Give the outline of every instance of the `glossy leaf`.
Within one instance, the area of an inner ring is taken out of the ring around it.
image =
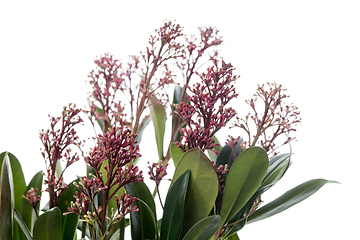
[[[163,212],[163,217],[162,219],[163,223],[161,226],[161,240],[175,240],[179,239],[180,234],[183,221],[185,202],[186,193],[188,185],[190,175],[190,171],[188,170],[179,177],[174,183],[169,190],[167,195]]]
[[[10,239],[14,238],[13,237],[13,221],[14,199],[14,195],[13,178],[9,158],[6,153],[3,157],[1,168],[0,197],[0,240]]]
[[[60,208],[55,207],[40,215],[37,219],[34,225],[33,238],[33,240],[62,240],[61,216],[61,213],[59,209]]]
[[[180,149],[176,143],[171,143],[170,147],[170,151],[171,157],[173,160],[174,166],[176,166],[179,161],[181,157],[184,153],[184,152],[181,148]]]
[[[157,148],[158,152],[159,160],[163,160],[163,142],[165,130],[166,114],[165,107],[161,104],[156,102],[157,100],[155,96],[154,95],[151,99],[151,103],[153,103],[149,106],[150,112],[150,116],[154,126]]]
[[[24,199],[23,198],[21,205],[21,216],[23,220],[27,226],[31,233],[36,219],[36,215],[34,210],[28,200]],[[40,171],[34,175],[27,187],[23,193],[24,195],[33,187],[34,189],[38,188],[37,196],[41,196],[43,179],[43,173],[44,172]],[[38,213],[40,208],[40,204],[39,203],[37,207]]]
[[[220,214],[222,221],[222,225],[228,220],[235,216],[254,194],[260,186],[268,168],[269,163],[267,154],[265,150],[259,147],[250,147],[241,153],[234,162],[229,172],[226,180],[221,209]]]
[[[9,158],[12,174],[13,178],[14,196],[14,201],[15,207],[19,212],[21,209],[21,203],[23,198],[22,197],[24,191],[26,187],[25,179],[24,176],[21,165],[17,158],[11,153],[9,152],[4,152],[0,154],[0,166],[2,166],[2,161],[3,159],[6,154]]]
[[[209,240],[216,232],[220,225],[221,220],[219,215],[213,215],[203,219],[194,225],[187,233],[183,239],[184,240],[192,240],[196,239],[197,240]]]
[[[76,191],[80,192],[79,191],[78,189],[74,184],[74,182],[79,183],[79,179],[75,179],[77,180],[71,182],[68,186],[68,188],[63,191],[60,197],[58,207],[61,213],[61,223],[63,231],[63,238],[64,240],[69,239],[73,239],[76,233],[79,217],[78,215],[74,213],[70,213],[66,215],[63,215],[63,213],[68,212],[68,207],[70,207],[70,205],[71,201],[75,202],[76,201],[74,197]]]
[[[290,165],[291,161],[290,160],[291,153],[286,154],[282,154],[274,157],[270,160],[269,167],[262,183],[258,190],[255,193],[246,204],[229,222],[230,223],[236,222],[247,215],[251,209],[255,200],[279,181],[285,173]],[[228,230],[227,235],[231,235],[240,230],[245,226],[246,219],[235,224]]]
[[[183,87],[179,86],[180,85],[175,85],[174,89],[173,100],[173,104],[172,108],[174,112],[175,108],[174,106],[177,104],[180,104],[182,92],[183,91]],[[180,139],[181,135],[179,129],[177,132],[174,140],[175,142],[178,141],[180,142]],[[176,115],[176,117],[178,120],[179,122],[180,120],[179,125],[181,124],[182,127],[184,127],[186,126],[180,116]],[[172,119],[172,128],[174,128],[174,116]],[[188,101],[187,97],[186,100],[187,101]]]
[[[227,240],[240,240],[237,234],[235,234],[237,233],[233,234],[230,236],[224,239]]]
[[[228,169],[231,169],[231,167],[236,158],[241,154],[243,150],[242,149],[240,145],[240,144],[243,140],[241,137],[237,145],[236,145],[233,150],[229,145],[226,144],[224,147],[222,147],[217,157],[216,161],[216,165],[218,166],[227,164],[228,165]]]
[[[218,193],[218,178],[213,166],[205,154],[198,148],[187,151],[183,156],[182,156],[177,166],[173,177],[172,184],[186,171],[190,169],[190,176],[188,189],[185,204],[184,222],[183,223],[182,235],[184,235],[195,223],[208,216],[211,210],[212,209]]]
[[[338,183],[335,181],[331,181],[323,179],[313,179],[301,184],[294,188],[288,191],[273,201],[265,205],[253,213],[248,219],[248,223],[252,223],[272,216],[281,212],[304,200],[319,190],[323,186],[327,183]]]
[[[131,234],[133,239],[155,239],[156,231],[156,212],[155,203],[151,193],[148,188],[144,182],[133,182],[125,185],[126,192],[132,197],[136,197],[138,199],[131,205],[139,207],[139,211],[130,213],[131,230]]]
[[[20,228],[22,231],[22,232],[27,240],[32,240],[32,236],[30,232],[30,231],[21,217],[19,213],[15,208],[14,210],[14,218],[18,224]]]

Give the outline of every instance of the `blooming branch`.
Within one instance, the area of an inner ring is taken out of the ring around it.
[[[178,142],[178,146],[183,149],[183,151],[198,147],[202,150],[211,149],[216,146],[215,141],[211,139],[214,134],[228,123],[236,114],[235,110],[230,107],[225,109],[225,105],[232,99],[237,97],[233,83],[238,77],[238,76],[233,75],[233,68],[231,64],[226,64],[223,60],[221,67],[218,67],[218,62],[214,60],[214,66],[207,69],[207,72],[200,75],[199,74],[201,81],[193,86],[188,88],[192,95],[187,97],[192,104],[182,102],[176,106],[175,112],[179,115],[187,125],[187,127],[180,130],[182,143]]]
[[[71,154],[70,146],[75,144],[81,151],[81,143],[74,128],[74,126],[84,121],[78,115],[81,110],[75,108],[75,105],[69,104],[69,108],[65,107],[62,112],[62,116],[57,118],[49,116],[52,128],[46,131],[42,130],[40,133],[40,139],[44,147],[41,153],[45,160],[47,173],[45,183],[49,187],[44,191],[48,191],[50,196],[49,205],[50,208],[58,204],[59,198],[63,190],[67,188],[67,186],[63,181],[63,173],[71,164],[79,160],[77,153]],[[55,175],[57,164],[64,157],[67,163],[57,180]],[[56,126],[60,121],[60,128],[56,130]]]
[[[244,118],[237,118],[237,121],[234,126],[239,127],[247,133],[248,137],[248,141],[244,142],[245,145],[252,146],[259,144],[268,152],[272,152],[273,156],[277,155],[276,148],[275,139],[281,135],[285,135],[286,139],[280,146],[288,143],[296,137],[290,137],[291,131],[296,131],[295,126],[301,122],[300,113],[297,107],[292,105],[286,105],[283,100],[288,97],[284,92],[287,91],[282,86],[275,83],[267,83],[267,90],[264,84],[258,87],[256,94],[254,94],[255,98],[245,101],[250,105],[254,112],[253,116],[249,114]],[[264,102],[264,113],[260,114],[257,110],[256,102],[259,97]],[[249,123],[249,117],[252,119],[256,127],[256,132],[252,137],[251,135]],[[268,129],[272,129],[272,133],[268,133]]]

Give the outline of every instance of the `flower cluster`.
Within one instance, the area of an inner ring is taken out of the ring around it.
[[[105,236],[108,231],[112,232],[112,227],[122,219],[126,213],[137,210],[136,207],[131,208],[131,203],[136,200],[126,195],[121,195],[120,201],[116,193],[124,186],[129,183],[137,181],[143,181],[142,171],[139,171],[138,167],[133,165],[132,161],[141,156],[139,153],[139,147],[136,140],[136,134],[133,134],[131,130],[123,127],[119,128],[113,127],[110,132],[99,135],[98,144],[85,159],[85,162],[91,166],[94,170],[96,174],[90,174],[89,178],[85,176],[81,178],[79,184],[75,184],[81,193],[76,193],[75,197],[76,201],[71,203],[71,207],[68,210],[79,215],[83,221],[87,222],[91,225],[90,230],[95,235],[96,226],[100,228],[99,236]],[[106,212],[109,202],[114,197],[116,201],[117,210],[112,209],[112,218],[107,223]],[[97,206],[96,200],[101,193],[102,199],[102,206]],[[92,213],[89,209],[95,209]]]
[[[254,114],[250,116],[250,112],[244,119],[237,118],[237,121],[234,126],[239,127],[247,133],[248,137],[248,141],[244,142],[244,145],[249,146],[253,146],[260,143],[260,144],[267,152],[272,153],[273,156],[277,155],[276,148],[275,139],[284,134],[286,137],[281,146],[288,143],[295,138],[288,135],[293,131],[297,131],[294,126],[301,122],[300,113],[297,107],[292,105],[286,105],[283,99],[290,97],[283,93],[286,91],[282,86],[275,83],[267,83],[267,89],[264,84],[258,87],[254,99],[247,100],[246,102],[250,105],[254,112]],[[260,114],[257,110],[257,106],[256,103],[258,97],[264,102],[264,113]],[[251,136],[249,122],[249,116],[253,121],[257,130],[255,135]],[[271,129],[273,131],[266,131]]]
[[[34,189],[32,186],[29,191],[28,190],[26,195],[22,195],[23,198],[29,201],[30,204],[33,208],[35,212],[37,217],[38,217],[38,210],[37,206],[41,199],[41,196],[36,194],[38,193],[38,188]]]
[[[223,60],[220,68],[218,65],[218,61],[214,60],[214,66],[207,69],[207,72],[200,75],[199,74],[201,81],[193,86],[188,88],[192,95],[189,95],[188,98],[191,104],[183,102],[176,106],[175,112],[181,116],[187,127],[180,130],[182,143],[178,142],[178,146],[184,151],[198,147],[202,150],[211,149],[216,145],[214,140],[212,138],[216,132],[226,125],[236,114],[235,110],[230,107],[225,109],[225,105],[232,99],[237,97],[233,83],[238,77],[238,76],[233,75],[233,68],[231,64],[226,64]]]
[[[77,115],[82,111],[74,105],[70,104],[68,108],[64,107],[61,117],[56,118],[54,117],[50,117],[51,128],[46,131],[42,130],[40,133],[40,139],[44,147],[42,150],[42,156],[44,157],[46,164],[46,169],[47,173],[45,183],[49,187],[45,190],[49,192],[50,198],[49,204],[50,208],[56,205],[63,190],[67,188],[67,186],[63,181],[63,173],[71,164],[79,160],[77,153],[71,155],[71,150],[70,146],[74,145],[80,148],[81,146],[81,142],[74,128],[74,126],[84,121]],[[55,175],[57,164],[61,159],[65,159],[66,165],[58,179]],[[57,125],[60,121],[60,128],[56,129]]]
[[[125,123],[124,117],[127,115],[123,113],[124,109],[117,97],[117,92],[126,90],[125,79],[126,76],[131,76],[133,71],[136,71],[137,67],[137,62],[133,63],[129,63],[129,67],[124,73],[123,71],[121,63],[108,54],[106,54],[93,62],[98,66],[95,70],[91,71],[89,75],[89,82],[92,86],[93,89],[89,98],[90,107],[89,116],[90,120],[94,119],[102,122],[102,132],[106,132],[108,128],[117,123],[122,127]]]

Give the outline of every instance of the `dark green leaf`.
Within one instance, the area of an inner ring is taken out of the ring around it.
[[[175,240],[179,239],[179,237],[181,230],[183,219],[186,193],[189,181],[190,171],[188,170],[179,177],[174,183],[169,190],[166,199],[163,214],[163,223],[161,227],[161,238],[159,239],[166,240]]]
[[[0,239],[12,239],[13,237],[12,233],[13,229],[13,221],[14,199],[14,191],[11,167],[9,158],[6,153],[3,157],[1,168],[0,203]]]
[[[63,215],[63,213],[68,212],[68,207],[70,207],[70,205],[71,201],[75,202],[76,201],[74,197],[76,191],[79,191],[77,187],[74,184],[74,182],[79,183],[80,178],[73,181],[68,185],[68,188],[63,191],[60,197],[58,207],[60,211],[62,216],[61,218],[62,222],[63,234],[63,239],[65,240],[69,239],[73,239],[75,235],[78,223],[79,216],[76,214],[72,213],[65,215]]]
[[[156,140],[158,152],[159,160],[163,160],[163,142],[165,130],[166,114],[165,107],[161,104],[157,103],[157,99],[154,95],[151,99],[151,103],[152,103],[149,108],[150,110],[150,116],[154,126],[154,128]]]
[[[180,149],[176,143],[171,143],[170,148],[170,153],[173,160],[174,166],[176,166],[181,157],[184,153],[184,152],[181,148]]]
[[[219,215],[213,215],[203,219],[194,225],[187,233],[183,239],[184,240],[195,240],[193,239],[200,240],[209,240],[215,234],[218,229],[220,225],[221,220]]]
[[[273,201],[265,205],[259,209],[253,214],[248,218],[248,223],[252,223],[272,216],[281,212],[304,200],[316,192],[324,185],[327,183],[338,183],[335,181],[331,181],[323,179],[314,179],[303,183],[292,189],[284,193],[284,194]]]
[[[226,240],[240,240],[237,234],[235,233],[225,239]]]
[[[139,211],[130,213],[131,231],[132,239],[155,239],[156,233],[156,212],[155,203],[151,193],[145,183],[141,182],[133,182],[125,185],[126,192],[132,197],[136,197],[138,199],[131,205],[139,207]]]
[[[36,215],[34,210],[30,203],[25,199],[22,200],[21,209],[21,216],[23,220],[27,226],[31,233],[36,219]],[[43,173],[44,172],[40,171],[34,175],[27,187],[23,193],[25,196],[32,186],[34,189],[38,188],[37,196],[41,196],[42,185],[43,181]],[[37,210],[39,214],[40,204],[38,204],[37,209]]]
[[[25,223],[21,217],[19,213],[15,208],[14,210],[14,218],[18,224],[27,240],[32,240],[32,237],[30,232],[28,228]]]
[[[185,203],[185,210],[182,234],[183,235],[196,223],[202,219],[207,217],[214,205],[218,192],[218,178],[213,166],[205,154],[198,148],[187,151],[184,155],[183,155],[178,163],[172,180],[172,185],[175,181],[175,180],[188,170],[190,170],[190,178]]]
[[[267,154],[265,150],[259,147],[250,147],[241,153],[234,162],[228,174],[225,184],[225,186],[220,214],[222,221],[222,225],[228,220],[235,216],[248,201],[260,186],[268,168],[269,163]]]
[[[33,240],[62,240],[61,216],[61,213],[59,209],[60,208],[55,207],[39,216],[35,222],[34,227],[33,236]]]

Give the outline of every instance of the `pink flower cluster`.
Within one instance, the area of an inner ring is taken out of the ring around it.
[[[57,205],[58,200],[63,190],[67,188],[67,186],[63,181],[63,173],[71,164],[79,160],[77,153],[73,154],[72,155],[70,146],[74,145],[80,148],[81,142],[74,128],[74,126],[84,121],[78,115],[82,110],[75,108],[75,105],[70,104],[68,108],[64,107],[61,117],[56,118],[54,117],[50,117],[51,128],[46,131],[42,130],[40,133],[40,139],[44,147],[41,153],[45,160],[47,173],[45,183],[49,187],[45,190],[49,192],[50,198],[50,207]],[[60,159],[65,159],[66,165],[58,179],[55,177],[56,167]],[[60,128],[56,129],[59,122]]]
[[[32,186],[29,191],[28,190],[26,195],[22,195],[23,198],[29,201],[30,204],[33,208],[35,212],[37,217],[38,217],[38,211],[37,206],[41,199],[41,196],[36,194],[38,193],[38,188],[34,189]]]
[[[223,60],[220,67],[217,61],[214,60],[214,66],[208,68],[206,73],[199,75],[201,81],[188,89],[193,94],[188,96],[190,103],[181,102],[180,104],[176,106],[175,112],[181,117],[188,127],[180,129],[181,137],[181,142],[177,144],[184,151],[198,147],[202,150],[211,149],[216,145],[214,140],[212,138],[216,132],[226,125],[236,114],[235,110],[231,107],[225,108],[226,104],[232,99],[237,97],[233,83],[238,77],[238,76],[233,75],[233,68],[231,64],[226,64]]]
[[[275,140],[281,135],[285,135],[286,138],[280,146],[288,143],[295,138],[288,135],[293,131],[296,131],[295,126],[301,122],[300,113],[297,107],[292,105],[287,105],[284,99],[290,97],[283,93],[286,91],[282,86],[275,83],[267,83],[267,85],[259,85],[255,95],[254,93],[255,98],[246,101],[254,111],[253,115],[248,114],[244,119],[237,118],[237,121],[234,126],[239,127],[247,133],[248,137],[248,141],[244,142],[244,145],[249,146],[253,146],[259,143],[267,152],[272,153],[273,156],[277,155],[275,146],[276,146]],[[264,111],[262,114],[257,111],[258,106],[257,106],[256,102],[259,97],[264,102]],[[255,134],[251,136],[249,121],[249,116],[255,125],[257,130]]]
[[[120,198],[115,194],[126,184],[137,181],[143,181],[142,171],[139,171],[138,167],[133,165],[132,161],[141,156],[139,153],[139,146],[137,145],[136,136],[130,129],[122,127],[118,128],[114,127],[108,132],[98,136],[98,144],[85,159],[85,162],[91,166],[95,171],[95,175],[90,174],[90,178],[86,177],[81,178],[79,184],[75,184],[81,193],[76,192],[74,196],[77,201],[71,203],[71,205],[68,209],[70,212],[78,214],[83,220],[88,222],[92,226],[98,225],[102,232],[105,235],[109,227],[115,225],[127,213],[138,209],[130,206],[135,199],[123,194]],[[107,223],[106,214],[102,209],[107,209],[109,201],[115,197],[117,207],[117,214],[113,215],[108,225]],[[104,201],[102,206],[96,206],[96,196],[101,193]],[[96,209],[93,213],[88,210],[92,208]],[[106,177],[102,175],[106,173]],[[105,171],[102,171],[102,166]]]

